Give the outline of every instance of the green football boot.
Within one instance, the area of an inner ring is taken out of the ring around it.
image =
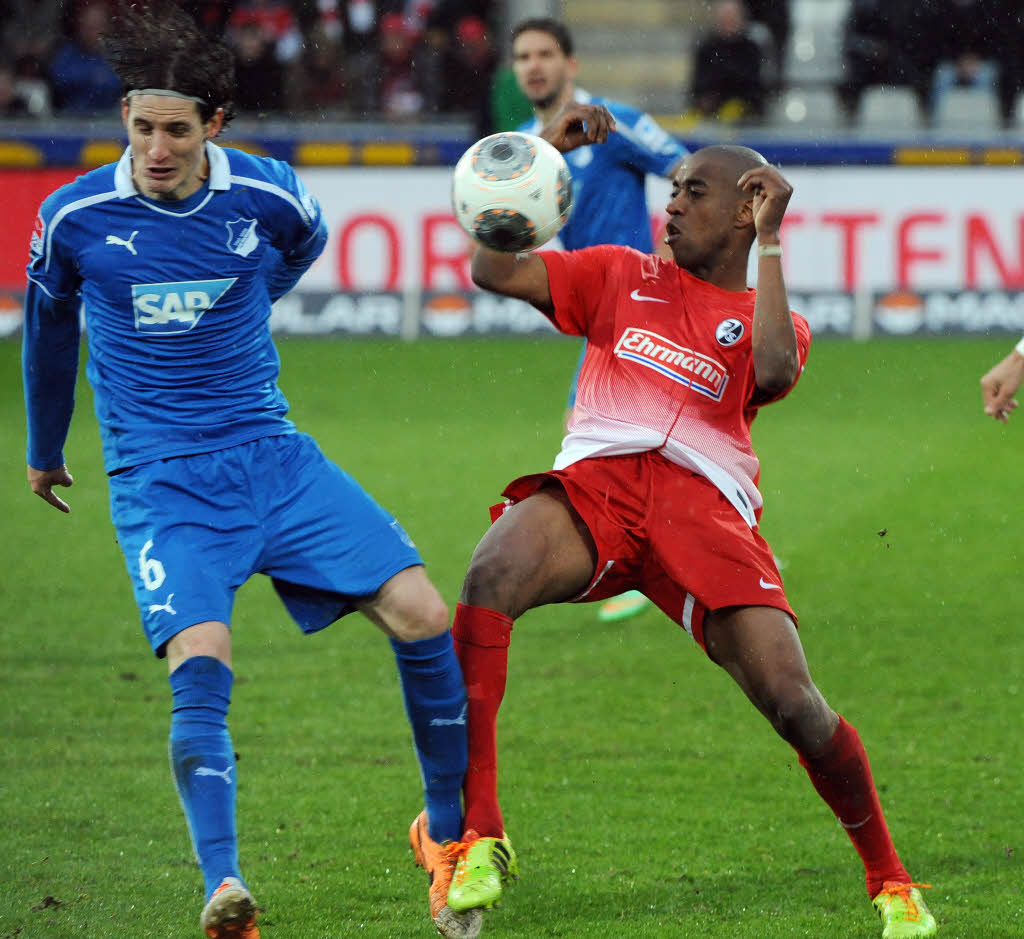
[[[617,622],[634,616],[646,609],[652,603],[644,594],[636,590],[630,590],[606,600],[601,606],[597,615],[600,622]]]
[[[919,887],[931,887],[926,884],[902,883],[886,881],[881,892],[872,900],[873,904],[883,923],[883,939],[924,939],[935,936],[937,932],[937,925],[934,917],[929,911],[922,898]]]
[[[475,831],[470,830],[465,833],[448,894],[447,905],[453,910],[460,913],[473,909],[491,909],[500,901],[504,884],[518,876],[518,865],[515,853],[508,838],[479,837]]]

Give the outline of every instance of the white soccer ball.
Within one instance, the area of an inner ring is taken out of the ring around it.
[[[563,157],[551,144],[537,136],[516,132],[501,132],[476,141],[462,156],[455,167],[452,183],[452,204],[458,224],[478,243],[493,250],[512,253],[529,251],[542,245],[554,237],[567,221],[573,205],[571,175]]]

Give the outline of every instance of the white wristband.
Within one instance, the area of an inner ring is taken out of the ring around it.
[[[782,246],[778,244],[758,244],[756,251],[758,257],[777,257],[781,258],[783,254]]]
[[[1015,345],[1015,351],[1022,356],[1024,356],[1024,337]]]

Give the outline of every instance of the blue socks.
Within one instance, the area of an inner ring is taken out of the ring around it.
[[[185,660],[169,677],[173,701],[169,745],[171,764],[177,789],[186,817],[197,859],[205,881],[205,896],[209,897],[226,875],[240,878],[235,817],[236,786],[234,753],[226,722],[233,679],[232,671],[217,659],[209,656],[197,656]]]
[[[451,632],[446,632],[439,636],[412,642],[391,641],[400,674],[407,714],[411,725],[422,774],[430,838],[437,842],[462,840],[461,790],[468,760],[466,716],[466,695],[461,672],[453,647]]]

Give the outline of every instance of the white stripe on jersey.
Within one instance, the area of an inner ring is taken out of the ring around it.
[[[179,218],[183,218],[198,213],[210,200],[214,196],[214,191],[209,191],[204,199],[196,206],[192,209],[186,212],[178,212],[161,208],[151,200],[136,196],[136,201],[141,205],[155,212]]]
[[[47,226],[45,247],[44,252],[45,262],[44,271],[48,270],[51,256],[51,244],[54,230],[63,219],[72,212],[102,202],[118,198],[117,191],[111,191],[83,198],[64,206],[56,212]]]
[[[302,204],[290,193],[277,185],[258,179],[232,175],[230,178],[232,183],[247,186],[265,191],[278,196],[298,211],[307,226],[311,225],[313,220]]]

